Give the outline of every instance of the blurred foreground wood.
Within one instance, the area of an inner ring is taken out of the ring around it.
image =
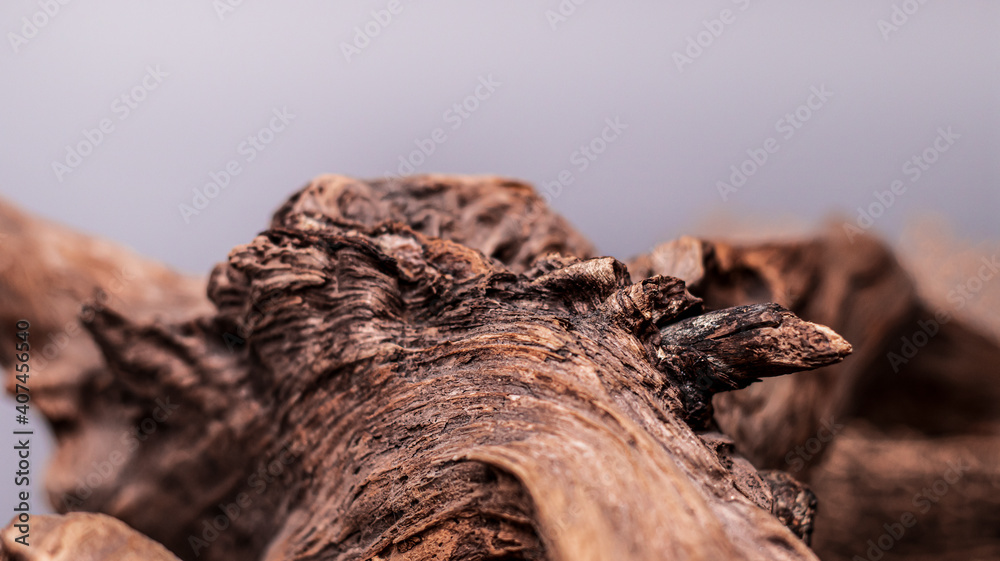
[[[684,238],[629,263],[594,257],[592,247],[523,183],[488,177],[425,176],[367,182],[324,175],[288,200],[258,238],[238,248],[205,280],[180,276],[102,241],[63,230],[0,204],[1,256],[18,255],[0,274],[0,340],[12,340],[15,320],[29,317],[35,341],[63,341],[32,378],[33,400],[51,421],[60,445],[45,484],[58,510],[105,512],[142,533],[114,526],[118,549],[84,550],[82,537],[114,524],[85,515],[36,521],[32,538],[57,542],[76,559],[130,559],[159,542],[181,559],[413,559],[496,560],[816,559],[809,538],[823,559],[865,558],[868,539],[878,540],[884,522],[898,521],[911,486],[932,485],[955,459],[966,463],[950,494],[896,540],[884,558],[918,551],[928,559],[962,559],[999,552],[997,480],[997,346],[952,322],[908,365],[908,381],[891,380],[885,354],[899,332],[927,314],[893,257],[870,239],[851,244],[834,233],[812,241],[747,247]],[[14,548],[7,532],[0,537],[6,559],[62,559],[42,548]],[[109,289],[114,270],[133,278]],[[12,357],[0,344],[0,361],[9,366]]]

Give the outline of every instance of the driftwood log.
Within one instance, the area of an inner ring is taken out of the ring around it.
[[[997,510],[997,346],[956,322],[914,361],[911,384],[893,383],[884,354],[900,331],[927,314],[910,281],[886,251],[869,239],[850,244],[833,233],[813,241],[748,247],[684,238],[626,263],[601,256],[524,183],[487,177],[424,176],[367,182],[324,175],[296,194],[276,212],[267,231],[237,249],[205,279],[184,277],[105,242],[70,232],[1,204],[0,340],[13,340],[16,320],[29,317],[42,357],[32,381],[32,401],[50,420],[59,446],[45,484],[57,510],[107,513],[35,518],[32,548],[14,545],[10,528],[0,538],[7,559],[170,559],[156,541],[181,559],[411,559],[495,560],[816,559],[809,538],[823,559],[862,557],[913,494],[946,474],[946,462],[963,461],[962,479],[888,549],[885,558],[968,559],[998,553]],[[10,366],[13,351],[0,344],[0,363]],[[955,400],[933,399],[940,387],[956,393]],[[86,549],[96,535],[110,546]]]
[[[743,390],[715,395],[715,417],[722,431],[734,438],[735,448],[760,469],[783,469],[810,485],[819,500],[812,546],[824,561],[894,559],[947,561],[1000,559],[1000,345],[987,329],[977,328],[954,306],[933,305],[921,296],[913,278],[884,246],[870,237],[848,238],[839,225],[819,237],[804,241],[742,245],[685,238],[663,245],[629,263],[638,276],[658,274],[679,276],[708,310],[759,302],[778,302],[806,320],[830,326],[854,345],[850,359],[806,375],[770,378]],[[1000,252],[971,256],[957,281],[963,286],[988,275]],[[1000,294],[1000,275],[994,270],[995,282],[980,293]],[[992,309],[993,327],[1000,326],[1000,310]]]

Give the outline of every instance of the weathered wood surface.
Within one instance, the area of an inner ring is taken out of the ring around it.
[[[126,561],[180,561],[161,545],[138,533],[119,520],[102,514],[74,512],[60,516],[34,516],[31,521],[31,534],[35,535],[26,546],[14,540],[21,535],[13,528],[9,527],[0,532],[0,558],[11,561],[72,561],[91,560]]]
[[[497,178],[434,176],[367,182],[324,175],[279,208],[267,232],[237,249],[205,281],[178,277],[151,263],[135,263],[144,281],[116,301],[87,311],[82,335],[51,362],[55,380],[34,397],[54,421],[60,447],[47,484],[57,507],[110,513],[186,559],[815,559],[799,536],[810,536],[824,560],[864,555],[868,521],[899,514],[887,480],[882,495],[868,492],[850,473],[885,470],[892,452],[857,457],[870,438],[892,447],[899,424],[933,447],[936,430],[959,434],[994,425],[997,387],[990,377],[929,359],[908,363],[918,380],[902,390],[884,372],[885,349],[922,307],[911,282],[885,250],[868,239],[849,246],[832,235],[803,242],[742,247],[686,238],[662,246],[629,264],[593,256],[593,248],[524,184]],[[129,254],[0,207],[2,229],[14,222],[49,245],[72,241],[56,259],[28,259],[15,276],[0,271],[0,302],[0,338],[19,315],[35,313],[46,333],[76,319],[81,304]],[[955,336],[968,348],[970,365],[997,349],[989,341],[966,337],[957,321],[922,357],[948,356]],[[47,317],[37,312],[52,269],[71,280],[75,269],[88,272],[51,291],[71,295]],[[126,460],[82,498],[78,484],[115,451]],[[975,541],[975,554],[993,551],[983,529],[994,520],[988,513],[963,533]],[[936,455],[900,466],[915,485],[938,466]],[[989,452],[973,457],[970,481],[990,481]],[[119,435],[148,421],[154,429],[134,450]],[[815,454],[795,455],[795,448],[829,432],[835,438]],[[951,504],[986,510],[979,484]],[[932,387],[962,392],[958,401],[937,402],[926,393]],[[927,518],[907,539],[939,539]],[[815,496],[794,478],[810,480],[820,492],[817,518]],[[851,348],[837,332],[856,345],[854,357],[833,367]],[[851,418],[875,425],[874,432],[857,431]],[[949,440],[955,455],[969,441]],[[885,556],[916,550],[900,545]],[[819,367],[815,373],[780,376]],[[861,508],[873,516],[852,517]]]
[[[58,505],[94,459],[108,453],[107,416],[121,427],[154,417],[159,425],[111,477],[72,507],[111,513],[188,559],[584,559],[812,559],[809,549],[771,511],[803,535],[811,528],[812,504],[807,491],[789,478],[762,477],[720,437],[699,438],[687,421],[705,429],[703,412],[713,392],[743,385],[755,378],[838,362],[851,347],[831,330],[805,322],[774,306],[740,308],[699,317],[701,304],[675,278],[655,277],[633,283],[624,265],[612,258],[582,259],[591,248],[522,183],[478,178],[421,177],[394,186],[330,176],[316,181],[278,210],[269,230],[247,245],[236,248],[209,279],[208,295],[217,310],[187,318],[135,310],[143,305],[105,306],[85,317],[85,327],[100,349],[103,364],[75,374],[70,411],[57,427],[62,459],[54,468],[49,487]],[[170,284],[149,279],[145,289],[170,292]],[[209,528],[228,509],[224,531]],[[84,254],[91,242],[77,239]]]
[[[658,274],[678,276],[711,309],[762,302],[779,302],[803,319],[828,325],[854,344],[851,358],[805,376],[770,378],[741,391],[719,394],[714,398],[715,418],[722,430],[733,437],[736,449],[760,468],[786,470],[814,487],[819,502],[813,546],[824,561],[870,558],[868,540],[877,540],[906,513],[914,514],[915,524],[898,540],[882,539],[890,548],[871,551],[871,559],[963,560],[1000,558],[1000,477],[996,460],[1000,450],[1000,344],[953,305],[930,304],[919,292],[913,278],[879,242],[865,236],[849,240],[838,226],[811,240],[743,245],[686,238],[667,243],[632,261],[629,268],[639,276]],[[959,459],[969,464],[961,479],[950,485],[947,499],[928,503],[924,490],[940,482]],[[990,262],[989,254],[970,254],[958,269],[967,271],[945,288],[966,282]],[[988,311],[977,305],[972,318],[979,326]],[[918,280],[940,287],[925,268]],[[1000,280],[984,288],[983,293],[1000,293]],[[904,339],[924,344],[905,348]]]

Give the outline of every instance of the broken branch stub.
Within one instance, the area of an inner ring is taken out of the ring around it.
[[[800,537],[808,537],[813,508],[809,492],[790,479],[757,473],[721,436],[700,435],[706,421],[699,416],[714,392],[741,387],[758,378],[831,364],[850,350],[835,333],[770,305],[703,314],[700,302],[674,277],[653,277],[633,283],[626,266],[614,259],[547,254],[554,249],[586,256],[590,250],[525,187],[501,180],[426,176],[390,184],[326,177],[313,183],[278,210],[269,230],[232,252],[210,277],[207,294],[217,309],[189,320],[147,320],[127,310],[102,309],[86,325],[100,349],[111,393],[106,405],[148,414],[157,396],[166,395],[185,412],[165,421],[161,432],[134,450],[97,499],[82,505],[118,517],[186,559],[546,559],[551,561],[689,559],[816,559]],[[496,201],[531,211],[515,224],[493,218]],[[207,533],[218,516],[226,516],[226,528]],[[692,384],[695,374],[712,380],[702,389]]]

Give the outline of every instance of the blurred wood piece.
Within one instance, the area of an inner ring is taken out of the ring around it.
[[[0,532],[0,561],[180,561],[165,548],[138,533],[119,520],[102,514],[88,513],[72,513],[64,516],[34,516],[31,521],[31,532],[34,536],[27,547],[14,540],[21,534],[11,527]]]
[[[249,244],[235,248],[208,280],[208,308],[190,280],[133,260],[144,296],[84,310],[82,322],[101,354],[83,360],[63,354],[60,392],[41,392],[35,399],[56,424],[60,459],[51,469],[47,485],[57,507],[107,512],[168,547],[181,559],[405,559],[500,560],[816,559],[807,545],[815,503],[809,490],[783,473],[758,473],[706,417],[714,394],[766,377],[833,364],[851,351],[838,334],[771,304],[708,313],[679,279],[662,276],[632,278],[624,264],[612,258],[591,258],[592,249],[526,185],[498,178],[430,176],[368,182],[324,175],[280,207],[268,229]],[[48,333],[75,314],[126,253],[88,238],[59,231],[6,209],[22,259],[16,274],[0,273],[0,293],[17,302],[5,317],[27,317]],[[51,237],[29,251],[17,232],[35,230]],[[65,292],[63,304],[43,314],[51,291]],[[96,247],[107,248],[104,260],[83,259]],[[60,259],[47,259],[60,244],[68,244]]]
[[[965,322],[958,308],[933,308],[919,297],[914,279],[881,243],[867,235],[850,240],[838,226],[812,239],[770,243],[744,244],[683,238],[660,246],[632,261],[629,268],[639,276],[672,275],[685,279],[692,293],[702,298],[708,310],[764,302],[778,302],[803,319],[829,326],[855,345],[850,359],[803,376],[771,378],[742,390],[714,396],[714,417],[722,431],[734,438],[735,448],[760,468],[785,470],[813,485],[819,504],[813,546],[824,561],[850,560],[855,558],[946,560],[1000,558],[999,510],[1000,484],[995,460],[1000,452],[1000,346],[990,334]],[[948,499],[933,503],[924,512],[917,493],[941,480],[959,458],[971,462],[966,473],[951,489]],[[867,540],[877,540],[904,512],[916,512],[917,525],[887,549],[868,552]],[[975,255],[966,269],[979,271],[991,256]],[[978,309],[976,316],[989,315],[988,310]],[[921,278],[929,286],[940,283]]]

